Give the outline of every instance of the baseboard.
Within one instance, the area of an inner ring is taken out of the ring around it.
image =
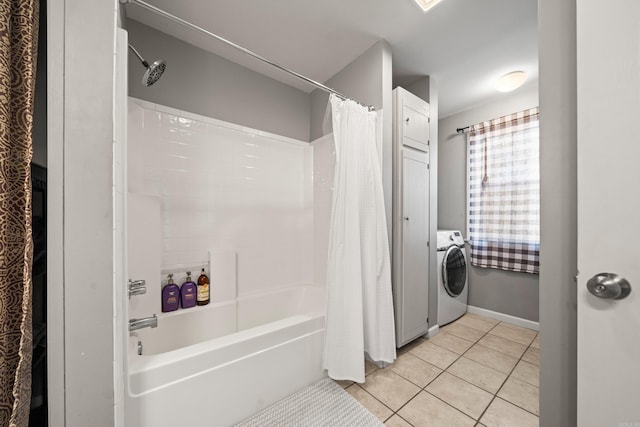
[[[429,328],[427,332],[423,337],[427,338],[431,338],[438,334],[439,330],[439,325],[435,325],[435,326]]]
[[[536,322],[521,318],[493,311],[486,309],[473,306],[469,305],[467,308],[467,312],[487,317],[507,323],[539,331],[539,322]]]

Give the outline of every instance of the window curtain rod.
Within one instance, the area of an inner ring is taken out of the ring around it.
[[[466,133],[470,130],[470,126],[466,126],[466,127],[457,128],[456,131],[458,134],[462,134]]]
[[[344,100],[352,100],[361,105],[366,105],[341,93],[336,90],[283,66],[264,57],[231,41],[209,31],[192,23],[165,11],[142,0],[120,0],[120,4],[135,4],[179,24],[208,36],[228,45],[271,66],[291,75],[308,83],[328,93],[333,94]],[[367,106],[370,112],[376,109],[372,106]]]

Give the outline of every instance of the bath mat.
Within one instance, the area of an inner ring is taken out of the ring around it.
[[[383,425],[377,418],[331,379],[325,378],[301,390],[266,408],[257,414],[236,425],[236,427],[318,427],[323,426],[330,427],[378,427]]]

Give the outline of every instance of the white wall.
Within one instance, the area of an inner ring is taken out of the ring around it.
[[[129,53],[129,94],[133,97],[233,123],[309,142],[310,112],[310,95],[175,38],[133,20],[127,20],[126,28],[129,32],[129,41],[148,62],[161,58],[167,60],[167,68],[161,79],[151,87],[146,87],[141,84],[144,68],[133,54]]]
[[[219,295],[241,296],[288,286],[313,283],[313,224],[312,149],[308,143],[234,125],[217,120],[145,102],[129,100],[128,187],[130,200],[146,205],[145,215],[130,215],[128,224],[131,234],[142,228],[147,229],[149,253],[157,251],[156,266],[145,278],[152,292],[136,298],[136,305],[149,298],[152,302],[145,315],[160,311],[160,272],[168,270],[180,272],[174,277],[178,285],[184,281],[185,271],[190,270],[196,280],[201,267],[209,264],[209,250],[217,257],[207,271],[212,279],[212,301],[217,302]],[[235,271],[237,262],[237,284],[217,281],[219,270]],[[155,230],[149,228],[149,218],[157,218]],[[129,270],[133,271],[139,266],[131,265],[131,256]]]
[[[540,426],[576,426],[577,353],[576,286],[574,279],[577,272],[577,125],[576,50],[576,1],[539,0],[540,122],[541,178],[541,232],[540,315],[541,359],[540,386]]]
[[[538,106],[538,84],[530,84],[514,92],[493,100],[486,104],[443,118],[439,122],[438,187],[438,229],[457,229],[466,234],[466,148],[467,134],[458,134],[455,129]],[[538,275],[480,268],[471,266],[469,270],[469,304],[478,307],[534,321],[539,320],[538,287]]]
[[[50,425],[55,427],[106,426],[115,426],[115,408],[121,404],[121,397],[114,392],[114,275],[113,250],[114,219],[113,215],[114,63],[117,1],[89,2],[78,0],[50,0],[47,7],[48,37],[48,190],[48,352]]]

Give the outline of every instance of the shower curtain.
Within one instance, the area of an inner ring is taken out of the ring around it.
[[[32,327],[31,320],[31,269],[32,265],[31,192],[30,164],[32,156],[32,134],[38,31],[38,0],[2,0],[0,6],[0,237],[0,426],[24,427],[28,426],[31,394]]]
[[[335,164],[327,273],[327,289],[328,293],[324,358],[323,364],[331,378],[364,382],[364,355],[377,362],[392,363],[395,359],[395,336],[391,281],[390,261],[380,162],[376,145],[376,113],[350,100],[344,101],[333,95],[330,98],[335,147]]]

